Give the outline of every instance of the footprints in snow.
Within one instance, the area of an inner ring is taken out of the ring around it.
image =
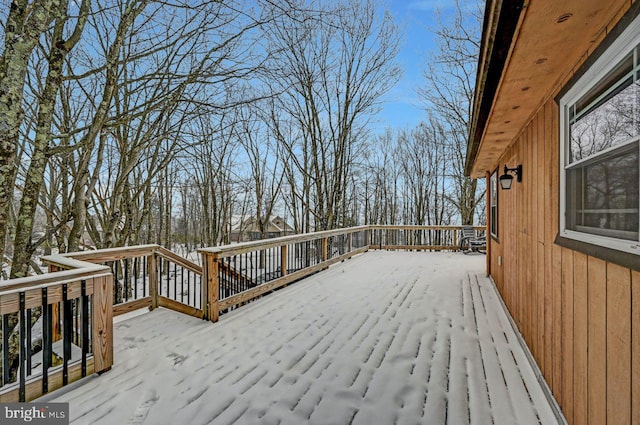
[[[177,366],[181,366],[188,358],[188,356],[186,356],[175,353],[171,352],[173,353],[168,354],[167,357],[171,362],[172,360],[172,366],[176,367]]]
[[[142,403],[137,407],[129,421],[127,425],[139,425],[143,423],[152,407],[158,402],[159,398],[156,392],[152,390],[147,395]]]

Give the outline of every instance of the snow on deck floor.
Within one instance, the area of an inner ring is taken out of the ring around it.
[[[340,264],[238,310],[214,324],[162,309],[114,324],[115,363],[111,371],[56,394],[49,401],[69,402],[72,424],[367,424],[549,424],[558,423],[514,334],[491,284],[482,273],[485,257],[455,253],[370,252]]]

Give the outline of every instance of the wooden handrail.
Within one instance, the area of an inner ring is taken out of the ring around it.
[[[240,254],[269,248],[321,239],[333,236],[359,232],[368,230],[371,226],[359,226],[348,228],[315,232],[298,235],[293,235],[236,244],[204,248],[197,251],[202,254],[213,253],[218,254],[218,258],[225,258]]]
[[[43,263],[64,268],[75,268],[86,267],[86,263],[98,264],[130,258],[152,255],[158,255],[198,274],[202,274],[202,267],[159,245],[155,244],[126,247],[111,248],[89,251],[84,251],[46,256],[42,258]]]
[[[110,275],[110,269],[105,266],[88,263],[83,263],[85,266],[81,268],[59,271],[54,273],[49,273],[21,278],[13,279],[6,281],[0,282],[0,294],[23,291],[27,289],[40,288],[72,282],[83,279],[101,276]]]
[[[167,249],[161,246],[158,246],[155,251],[156,254],[161,257],[171,261],[197,274],[202,274],[202,267],[199,265],[190,261]]]
[[[91,263],[101,263],[142,256],[151,255],[155,253],[162,246],[155,244],[145,245],[102,249],[87,251],[83,251],[46,256],[41,259],[45,264],[64,265],[67,260],[78,260]]]
[[[370,225],[369,227],[370,229],[391,230],[459,230],[463,227],[460,225],[442,225],[438,226],[426,225]],[[486,226],[471,226],[476,230],[482,230],[486,229]]]

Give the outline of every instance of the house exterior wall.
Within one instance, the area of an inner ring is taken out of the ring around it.
[[[503,166],[523,165],[523,183],[514,182],[511,190],[498,190],[498,238],[490,238],[488,269],[569,424],[640,424],[640,272],[559,245],[554,242],[559,231],[559,112],[555,97],[582,63],[568,64],[572,70],[550,95],[496,165],[501,175]]]

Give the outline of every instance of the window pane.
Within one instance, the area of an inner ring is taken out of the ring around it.
[[[588,92],[575,103],[575,111],[578,116],[599,106],[606,100],[610,98],[612,94],[604,95],[609,91],[611,87],[615,86],[617,82],[624,80],[629,76],[633,68],[633,54],[629,54],[623,61],[610,72],[608,73],[606,77],[593,86]]]
[[[639,218],[639,183],[638,143],[630,145],[595,162],[567,170],[567,229],[630,240],[638,240]]]
[[[637,85],[631,83],[633,78],[629,77],[619,86],[588,112],[570,125],[570,153],[569,164],[591,156],[608,148],[624,143],[637,134],[633,116],[634,112],[634,106],[637,96]]]

